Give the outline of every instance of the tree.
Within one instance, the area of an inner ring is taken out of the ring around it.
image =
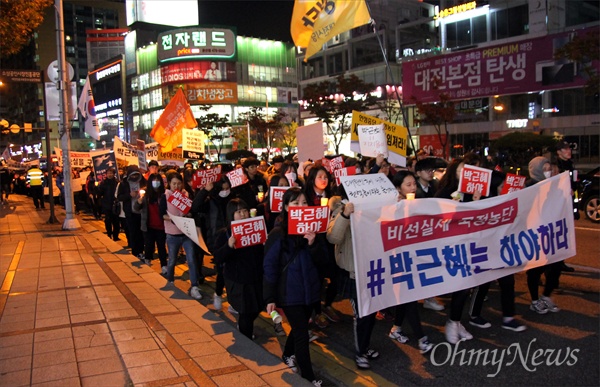
[[[27,43],[32,36],[33,31],[43,22],[45,9],[53,4],[53,0],[0,0],[0,10],[2,14],[0,18],[0,55],[4,58],[18,53]]]
[[[246,113],[240,114],[240,121],[245,121],[249,123],[251,130],[251,138],[254,134],[254,141],[259,147],[267,149],[267,155],[270,155],[270,150],[272,146],[273,139],[275,139],[281,129],[284,113],[278,112],[276,113],[267,120],[265,115],[262,114],[263,107],[253,107]]]
[[[296,122],[293,121],[288,123],[284,123],[282,128],[278,134],[278,140],[280,140],[283,145],[288,150],[288,154],[293,152],[293,148],[297,146],[297,141],[296,134],[298,126]]]
[[[594,66],[594,60],[596,64],[600,56],[600,42],[597,30],[583,35],[577,35],[568,43],[555,51],[555,59],[561,59],[565,58],[572,61],[577,62],[582,65],[582,69],[588,78],[585,90],[588,95],[597,95],[600,91],[600,77],[598,73],[598,68]]]
[[[217,160],[219,160],[221,152],[223,148],[226,131],[224,129],[229,127],[229,115],[221,116],[216,113],[208,113],[197,119],[198,124],[198,128],[206,134],[209,141],[214,147],[217,152]],[[201,105],[199,110],[207,111],[212,107],[209,105]],[[209,149],[210,151],[210,144]]]
[[[371,95],[375,85],[365,82],[353,74],[347,78],[342,75],[338,75],[335,82],[325,81],[315,84],[311,84],[304,88],[303,93],[303,98],[307,103],[306,108],[313,114],[324,122],[326,126],[327,134],[333,138],[336,155],[339,154],[339,149],[341,142],[346,135],[350,133],[351,127],[351,123],[350,119],[352,111],[364,111],[375,105],[377,98]]]
[[[541,135],[530,132],[514,132],[501,137],[492,144],[491,149],[494,153],[497,153],[501,164],[516,167],[526,166],[533,157],[542,155],[555,145],[556,141],[553,137]]]
[[[453,101],[450,100],[450,96],[446,93],[439,93],[439,102],[431,103],[424,103],[420,102],[414,97],[411,98],[415,102],[418,116],[415,120],[418,124],[432,125],[437,133],[439,141],[442,147],[444,160],[448,158],[447,149],[449,138],[448,123],[451,123],[454,119],[456,115],[455,105]],[[432,81],[432,89],[436,90],[439,89],[439,79],[435,78]]]

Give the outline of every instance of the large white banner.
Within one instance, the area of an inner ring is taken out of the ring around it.
[[[129,165],[138,165],[138,149],[137,145],[133,145],[115,136],[113,140],[113,150],[115,154],[117,159],[125,161]],[[145,144],[146,158],[147,161],[156,160],[158,159],[159,150],[158,143],[155,142],[151,143]]]
[[[406,200],[382,207],[380,203],[356,204],[351,220],[359,309],[360,316],[364,316],[388,307],[476,286],[510,274],[573,257],[576,252],[570,180],[567,172],[525,189],[498,197],[466,203],[443,199],[428,199]]]

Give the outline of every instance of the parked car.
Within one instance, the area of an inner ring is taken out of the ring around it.
[[[579,209],[583,210],[587,218],[593,222],[600,223],[600,167],[598,167],[580,177],[579,194]]]

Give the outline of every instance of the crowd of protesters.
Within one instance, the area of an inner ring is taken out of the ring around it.
[[[189,295],[198,301],[204,297],[200,286],[205,280],[202,269],[205,252],[174,223],[170,216],[192,217],[213,257],[216,274],[214,294],[210,294],[215,310],[221,310],[225,296],[229,304],[229,311],[237,315],[239,332],[252,339],[254,320],[265,310],[273,316],[285,316],[291,328],[284,347],[282,359],[294,372],[300,372],[302,377],[320,386],[311,365],[309,343],[316,338],[312,331],[325,328],[343,319],[333,306],[334,300],[349,299],[354,316],[355,360],[358,369],[370,369],[370,361],[379,357],[379,352],[370,346],[370,337],[377,319],[390,324],[389,338],[404,344],[411,340],[401,329],[405,319],[408,323],[421,353],[428,353],[433,347],[421,323],[419,305],[439,312],[447,309],[446,340],[453,344],[474,338],[463,324],[465,305],[470,301],[467,323],[471,326],[485,329],[492,325],[481,314],[483,301],[491,284],[453,292],[447,307],[434,298],[404,304],[359,318],[350,218],[355,209],[342,186],[338,186],[322,160],[302,162],[277,156],[270,163],[254,158],[241,159],[236,165],[225,166],[220,180],[194,188],[193,177],[196,171],[213,167],[209,164],[187,162],[183,168],[161,166],[155,161],[149,162],[147,171],[141,171],[135,164],[119,170],[110,169],[102,181],[97,183],[92,172],[86,169],[73,171],[74,176],[87,175],[75,199],[77,209],[84,208],[97,220],[103,218],[107,235],[117,242],[123,232],[132,254],[150,266],[157,257],[163,275],[169,283],[175,281],[175,267],[183,250],[189,271]],[[392,165],[382,156],[360,159],[343,156],[345,166],[355,166],[357,174],[382,173],[389,178],[398,191],[398,200],[405,200],[409,195],[417,199],[434,197],[462,201],[485,200],[480,192],[457,195],[461,170],[465,165],[486,166],[478,154],[470,153],[441,167],[437,159],[421,155],[407,161],[408,169]],[[557,287],[561,271],[572,270],[562,262],[529,270],[527,280],[531,298],[530,309],[537,313],[558,312],[560,308],[551,300],[551,293]],[[319,234],[292,235],[288,233],[288,206],[321,206],[325,197],[331,212],[331,217],[327,232]],[[251,209],[264,218],[268,234],[265,245],[236,248],[236,238],[231,231],[231,222],[251,218]],[[525,325],[515,319],[514,275],[497,279],[501,290],[502,328],[517,332],[525,330]],[[49,175],[36,167],[27,173],[35,208],[44,208],[43,188]],[[552,164],[545,157],[535,157],[529,164],[529,186],[552,176]],[[272,212],[269,203],[269,187],[289,186],[282,198],[281,212]],[[175,192],[188,197],[192,204],[187,214],[168,200]],[[233,187],[225,173],[240,167],[247,178],[247,183]],[[503,172],[493,171],[491,196],[499,195],[504,179]],[[2,185],[6,198],[23,176],[2,177]],[[274,318],[274,334],[286,336],[280,318]],[[56,187],[62,191],[62,172],[55,169]],[[537,296],[542,274],[546,276],[543,296]],[[572,170],[572,165],[563,160],[559,166],[563,170]],[[564,143],[559,143],[557,154],[563,153]]]

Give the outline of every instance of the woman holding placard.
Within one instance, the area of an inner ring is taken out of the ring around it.
[[[234,198],[226,205],[226,227],[216,234],[213,254],[217,264],[223,264],[225,284],[229,303],[238,313],[238,330],[248,338],[253,339],[253,324],[263,307],[262,281],[263,273],[263,248],[261,244],[238,248],[236,244],[236,236],[232,234],[231,222],[250,218],[248,206],[242,199]]]
[[[268,314],[273,312],[276,307],[282,307],[292,328],[285,345],[282,358],[292,371],[296,372],[299,366],[302,377],[310,381],[316,381],[310,358],[308,324],[311,315],[315,304],[320,303],[320,282],[318,272],[315,263],[325,258],[327,253],[324,244],[320,243],[314,232],[308,232],[303,235],[288,235],[288,223],[291,206],[308,206],[306,197],[302,190],[296,186],[287,190],[283,197],[283,203],[282,212],[274,229],[269,233],[265,247],[264,266],[264,279],[263,292]]]

